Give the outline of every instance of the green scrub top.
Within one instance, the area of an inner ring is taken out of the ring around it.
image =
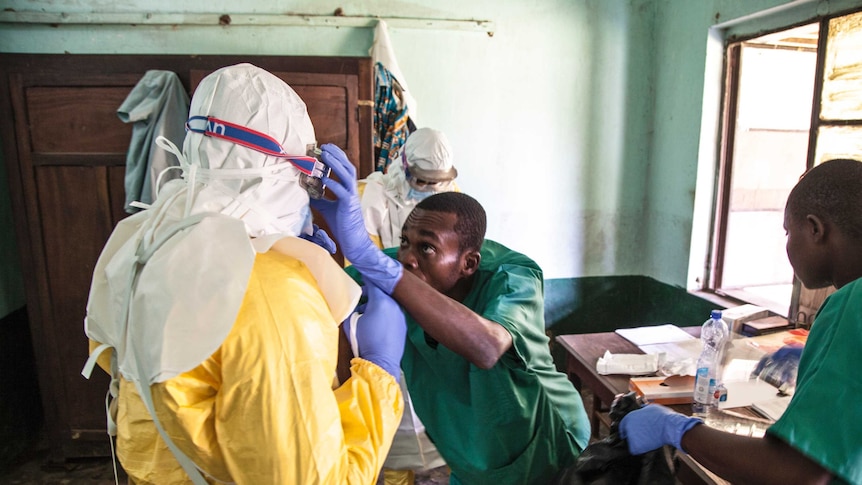
[[[857,279],[841,288],[826,299],[820,309],[811,328],[799,365],[796,390],[783,416],[766,432],[783,440],[839,477],[838,483],[862,483],[862,436],[858,423],[862,422],[862,380],[859,376],[862,359],[862,279]]]
[[[486,240],[481,250],[481,262],[471,290],[462,303],[480,315],[503,326],[512,335],[513,345],[492,369],[481,369],[435,341],[408,315],[408,335],[402,365],[415,410],[426,427],[426,431],[451,469],[450,483],[485,484],[547,484],[563,468],[572,464],[589,442],[590,424],[579,394],[565,375],[557,371],[549,349],[549,340],[545,333],[542,271],[534,261],[495,242]],[[398,248],[390,248],[385,252],[394,257]]]

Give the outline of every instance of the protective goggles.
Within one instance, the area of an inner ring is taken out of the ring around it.
[[[405,178],[410,186],[414,189],[421,192],[438,192],[450,189],[452,179],[442,180],[430,180],[417,176],[416,171],[412,172],[411,173],[405,152],[402,150],[401,157],[402,167],[404,172]]]
[[[299,183],[308,193],[311,198],[318,199],[324,197],[325,187],[322,179],[330,174],[330,168],[318,159],[320,151],[315,144],[307,145],[307,152],[305,156],[287,154],[283,147],[276,140],[269,136],[244,126],[231,123],[217,118],[205,116],[193,116],[188,119],[185,126],[187,130],[209,136],[222,139],[271,156],[285,159],[300,171]]]
[[[441,181],[431,181],[422,179],[417,177],[410,172],[409,168],[405,168],[405,177],[409,185],[416,190],[423,192],[439,192],[448,189],[452,182],[451,180]]]

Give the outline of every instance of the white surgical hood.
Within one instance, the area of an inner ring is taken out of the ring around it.
[[[220,139],[189,131],[185,139],[183,152],[190,165],[212,170],[215,175],[238,169],[283,168],[278,173],[279,177],[212,180],[195,198],[192,212],[218,212],[241,219],[248,227],[250,236],[259,236],[280,232],[293,232],[297,235],[308,214],[308,196],[304,190],[297,190],[300,172],[284,159],[265,155],[252,149]],[[208,116],[253,129],[275,139],[290,155],[306,155],[307,145],[315,143],[314,130],[304,102],[287,84],[272,74],[249,64],[242,64],[215,72],[202,80],[191,102],[190,116]]]
[[[296,236],[308,219],[308,195],[298,182],[299,171],[288,162],[224,140],[189,132],[184,142],[183,179],[167,182],[152,207],[120,222],[102,252],[94,272],[84,327],[89,339],[114,347],[119,371],[127,379],[145,384],[164,381],[194,368],[218,348],[231,329],[240,308],[257,251],[264,252],[282,236]],[[314,131],[304,103],[288,85],[270,73],[247,63],[219,69],[202,80],[191,101],[190,116],[214,117],[264,133],[279,142],[291,154],[305,155],[307,145],[315,142]]]

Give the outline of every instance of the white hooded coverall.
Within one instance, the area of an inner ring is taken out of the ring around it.
[[[152,207],[120,222],[103,250],[94,273],[84,327],[92,349],[106,343],[114,350],[99,357],[99,365],[111,373],[120,390],[116,398],[117,454],[132,483],[191,483],[189,478],[159,433],[140,391],[149,388],[158,421],[172,441],[197,467],[209,483],[270,484],[374,484],[402,414],[402,399],[397,381],[379,366],[358,357],[351,361],[352,376],[340,386],[334,385],[339,324],[354,310],[360,291],[325,250],[296,236],[308,221],[308,196],[298,184],[298,171],[286,161],[219,139],[191,132],[184,142],[183,179],[167,182]],[[305,155],[305,145],[314,142],[314,133],[303,102],[282,80],[248,63],[217,70],[201,82],[192,101],[191,114],[215,117],[271,135],[290,152]]]

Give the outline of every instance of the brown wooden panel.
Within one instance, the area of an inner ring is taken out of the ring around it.
[[[88,355],[87,341],[83,333],[83,322],[91,280],[96,261],[113,227],[109,202],[107,169],[100,167],[51,167],[37,169],[38,204],[41,217],[39,222],[44,236],[44,255],[47,272],[47,291],[52,303],[50,311],[45,313],[44,325],[55,337],[59,362],[66,363],[58,369],[60,379],[65,385],[65,395],[61,413],[70,429],[81,428],[97,429],[104,425],[103,413],[92,407],[103,400],[107,388],[97,382],[87,382],[79,373]]]
[[[117,166],[125,168],[126,162],[126,157],[125,153],[44,153],[31,153],[29,159],[33,167],[50,165],[61,166]]]
[[[60,406],[55,396],[65,397],[61,385],[55,378],[55,370],[60,364],[55,350],[57,346],[54,334],[42,324],[50,313],[52,303],[46,291],[46,270],[42,250],[42,234],[37,222],[39,217],[36,205],[32,203],[36,188],[32,175],[32,166],[24,88],[28,76],[21,73],[11,72],[0,81],[3,87],[9,90],[1,93],[4,107],[10,108],[1,110],[4,140],[3,145],[11,198],[16,237],[21,258],[27,308],[38,375],[46,432],[51,443],[59,443],[61,439],[61,429],[64,424],[60,419]],[[55,446],[52,450],[53,455],[60,451]]]
[[[345,108],[348,103],[346,89],[338,87],[298,85],[294,89],[306,103],[309,115],[315,128],[315,134],[319,145],[326,143],[333,143],[340,147],[347,147],[348,138],[348,131]]]
[[[374,81],[371,62],[360,62],[358,66],[359,72],[357,78],[357,97],[360,104],[356,107],[357,113],[359,148],[359,161],[358,178],[365,178],[374,171],[373,125]]]
[[[122,122],[115,113],[134,86],[108,87],[75,87],[31,87],[26,89],[27,107],[30,125],[31,143],[33,151],[39,153],[127,153],[133,125]]]
[[[360,146],[358,138],[358,120],[356,108],[358,104],[357,77],[353,75],[285,72],[273,71],[273,73],[291,86],[304,101],[313,124],[318,144],[332,143],[343,149],[358,171],[360,166]]]
[[[108,185],[110,204],[110,214],[113,225],[129,215],[124,209],[125,205],[125,166],[119,167],[113,166],[108,168]]]

